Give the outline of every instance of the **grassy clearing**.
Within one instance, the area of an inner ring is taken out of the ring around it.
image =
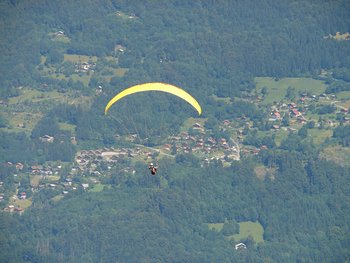
[[[40,63],[43,64],[45,63],[47,58],[46,57],[46,56],[41,55],[40,58]]]
[[[63,130],[71,132],[71,134],[75,134],[75,131],[76,125],[74,125],[66,123],[59,123],[59,127],[62,131]]]
[[[188,132],[189,128],[190,128],[194,125],[192,124],[198,123],[202,125],[203,126],[207,119],[208,118],[195,118],[191,117],[184,121],[184,122],[181,128],[180,129],[181,132]]]
[[[113,75],[109,75],[103,76],[104,79],[109,82],[113,77],[123,77],[129,69],[127,68],[119,68],[115,69],[112,69],[113,73]]]
[[[39,184],[42,178],[42,177],[38,175],[33,175],[35,176],[30,176],[30,185],[35,188],[36,186],[37,188]]]
[[[12,106],[16,106],[17,104],[26,103],[33,103],[46,101],[53,100],[57,102],[75,104],[83,104],[87,103],[92,100],[91,99],[91,98],[86,96],[82,96],[78,93],[73,91],[71,92],[62,93],[55,91],[51,91],[45,92],[27,88],[22,90],[22,94],[16,97],[10,98],[8,103]],[[29,105],[30,108],[33,105]]]
[[[57,202],[61,200],[61,199],[65,196],[61,194],[56,196],[55,196],[52,198],[50,199],[54,202]]]
[[[9,119],[9,127],[2,130],[9,130],[19,132],[29,132],[31,131],[42,116],[42,114],[37,114],[25,112],[20,112],[18,113],[4,113],[3,115],[8,121]]]
[[[214,230],[220,232],[222,230],[224,223],[209,223],[207,224],[209,229]]]
[[[229,97],[223,98],[219,97],[215,95],[212,95],[212,97],[213,97],[215,101],[222,101],[226,103],[231,103],[231,99]]]
[[[129,69],[127,68],[117,68],[119,69],[115,69],[115,72],[114,70],[116,76],[121,77],[123,77],[125,74]]]
[[[279,101],[283,100],[286,94],[288,87],[292,87],[295,88],[296,92],[307,92],[313,94],[317,94],[315,95],[321,94],[325,91],[327,86],[322,81],[309,78],[285,78],[275,81],[274,78],[264,77],[256,77],[255,79],[256,85],[256,89],[259,93],[264,86],[268,89],[268,93],[264,99],[262,103],[267,104],[273,103],[275,101]]]
[[[240,227],[239,234],[237,234],[230,236],[230,239],[233,239],[238,242],[239,241],[243,239],[247,238],[250,236],[253,238],[256,243],[259,243],[264,242],[263,235],[264,231],[263,227],[258,221],[254,222],[248,221],[243,222],[239,223]]]
[[[336,163],[344,166],[345,165],[350,165],[350,149],[349,147],[335,146],[325,148],[320,154],[320,157],[327,160],[333,161]]]
[[[332,137],[333,131],[331,130],[321,130],[317,128],[313,128],[315,129],[310,129],[308,130],[308,134],[313,140],[315,144],[321,144],[328,138]]]
[[[31,206],[32,202],[30,199],[17,199],[13,201],[13,205],[16,207],[18,207],[24,209],[25,209]]]
[[[21,95],[9,99],[9,104],[12,105],[25,102],[27,101],[32,102],[37,102],[47,100],[55,100],[59,99],[62,100],[66,100],[67,94],[60,93],[56,91],[54,91],[44,92],[32,89],[26,88],[28,89],[23,89]]]
[[[82,63],[86,62],[86,63],[90,61],[95,62],[97,62],[98,57],[94,56],[79,55],[71,54],[64,54],[64,61],[68,61],[74,63]]]
[[[341,101],[343,102],[338,102],[337,105],[344,107],[348,109],[350,108],[350,98],[349,100]]]
[[[92,76],[92,74],[90,74],[82,73],[81,75],[77,74],[73,74],[68,77],[67,77],[63,74],[51,73],[53,74],[49,74],[49,77],[56,79],[63,80],[63,79],[68,81],[70,78],[74,81],[79,81],[83,83],[86,87],[88,85]],[[73,88],[74,90],[74,87],[70,87]]]
[[[263,227],[258,221],[254,222],[250,221],[247,221],[239,223],[240,229],[238,234],[232,235],[227,238],[232,239],[233,239],[237,242],[244,239],[249,238],[247,237],[251,236],[257,244],[258,243],[264,242],[263,235],[264,231]],[[207,225],[210,230],[214,230],[218,232],[219,232],[223,229],[224,223],[208,223]]]
[[[350,98],[350,91],[343,91],[341,92],[340,92],[336,94],[337,98],[338,99],[345,100],[349,100]],[[350,104],[350,101],[347,102]]]
[[[35,99],[40,98],[42,98],[46,95],[41,92],[36,90],[30,89],[23,89],[20,96],[9,98],[9,104],[12,105],[20,103],[29,100],[27,101],[32,101],[35,97]]]
[[[282,141],[286,139],[288,136],[288,132],[280,130],[281,131],[278,131],[274,134],[276,134],[275,141],[275,142],[278,147],[280,146]]]
[[[100,184],[97,184],[93,185],[93,187],[87,191],[92,192],[100,192],[104,189],[104,185],[99,183]]]
[[[262,138],[263,137],[273,135],[275,136],[275,142],[277,146],[280,146],[281,142],[288,137],[288,131],[281,129],[277,130],[272,131],[274,132],[268,131],[270,132],[262,131],[258,131],[258,136]]]
[[[55,182],[59,181],[60,177],[61,176],[53,175],[49,175],[51,176],[46,176],[46,180],[50,182]]]
[[[256,175],[256,177],[262,180],[264,179],[267,173],[267,170],[265,166],[261,165],[257,166],[254,169],[254,171]]]

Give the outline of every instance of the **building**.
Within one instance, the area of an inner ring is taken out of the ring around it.
[[[235,246],[236,251],[237,250],[242,249],[247,249],[247,246],[243,243],[237,243]]]

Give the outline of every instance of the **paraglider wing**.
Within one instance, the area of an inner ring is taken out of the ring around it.
[[[200,106],[196,99],[195,99],[188,93],[184,90],[172,85],[163,83],[144,83],[146,84],[141,84],[130,87],[124,90],[119,93],[109,101],[105,108],[105,113],[106,115],[108,111],[111,106],[116,102],[124,97],[132,94],[135,93],[147,91],[160,91],[169,93],[179,97],[186,101],[196,109],[199,115],[200,115],[202,111]]]

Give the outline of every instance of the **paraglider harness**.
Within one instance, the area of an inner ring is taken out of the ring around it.
[[[153,163],[150,163],[149,165],[149,169],[152,175],[155,175],[157,171],[157,166],[154,166]]]

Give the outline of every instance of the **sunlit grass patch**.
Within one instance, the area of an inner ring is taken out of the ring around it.
[[[119,68],[114,70],[116,76],[121,77],[123,77],[125,74],[129,69],[127,68]]]
[[[345,165],[350,165],[350,148],[348,147],[336,146],[332,146],[324,149],[323,150],[320,154],[320,157],[327,160],[332,161],[336,163],[344,166]]]
[[[60,177],[61,176],[55,175],[49,175],[51,176],[46,176],[46,180],[50,182],[55,182],[59,181]]]
[[[21,94],[21,95],[14,97],[10,98],[9,100],[9,104],[12,105],[20,103],[29,102],[37,102],[47,100],[58,99],[62,99],[68,96],[66,95],[57,91],[47,91],[47,92],[26,88],[27,89],[22,89]]]
[[[212,95],[213,99],[216,101],[222,101],[226,103],[230,103],[231,102],[231,98],[227,97],[225,98],[219,97],[215,95]]]
[[[64,54],[64,61],[68,61],[74,63],[86,63],[90,61],[93,62],[97,62],[98,57],[96,56],[77,55],[75,54]]]
[[[99,183],[100,184],[94,184],[92,188],[87,191],[91,192],[100,192],[104,189],[104,185]]]
[[[36,124],[42,116],[42,114],[37,114],[25,112],[18,112],[14,113],[4,113],[3,115],[8,121],[8,129],[11,130],[19,132],[23,131],[25,132],[29,132],[34,128]]]
[[[13,201],[13,205],[16,207],[18,207],[24,209],[25,209],[31,206],[32,202],[30,199],[17,199]]]
[[[182,132],[186,132],[194,125],[192,124],[198,123],[203,126],[204,126],[205,121],[206,123],[207,118],[195,118],[191,117],[187,119],[186,119],[183,124],[180,130]]]
[[[267,173],[267,170],[265,166],[261,165],[257,166],[254,169],[255,174],[257,178],[262,179],[264,179]]]
[[[38,175],[32,175],[34,176],[30,176],[30,185],[35,188],[36,186],[37,188],[42,178],[42,176]]]
[[[308,131],[308,135],[312,138],[314,143],[317,144],[321,144],[328,138],[332,137],[333,132],[332,130],[328,130],[315,128],[313,129],[309,129]]]
[[[349,99],[345,100],[341,102],[337,103],[337,105],[339,105],[347,109],[349,109],[350,107],[350,91],[349,94]]]
[[[337,99],[344,100],[349,100],[350,98],[350,91],[342,91],[338,93],[336,93]]]
[[[67,123],[59,123],[59,127],[62,131],[63,130],[71,132],[71,134],[75,134],[75,131],[76,125],[71,124]]]
[[[56,196],[55,196],[52,198],[50,199],[54,202],[57,202],[61,200],[64,196],[65,195],[60,194]]]
[[[209,229],[211,230],[215,230],[219,232],[222,230],[224,223],[209,223],[207,224]]]
[[[118,68],[116,69],[111,69],[111,70],[113,73],[113,75],[108,74],[108,75],[103,76],[103,77],[106,81],[110,81],[113,77],[123,77],[129,69],[127,68]]]
[[[267,88],[268,92],[262,103],[267,104],[273,103],[275,101],[280,101],[284,99],[286,95],[288,87],[295,88],[297,95],[300,91],[302,93],[306,92],[312,94],[318,95],[324,93],[326,89],[326,85],[323,81],[317,80],[310,78],[285,78],[277,80],[273,78],[267,77],[255,77],[256,86],[256,90],[261,93],[262,88],[265,87]]]
[[[263,226],[257,221],[255,222],[250,221],[247,221],[239,223],[240,228],[239,233],[231,236],[229,238],[233,239],[238,242],[239,241],[247,238],[250,236],[253,238],[256,243],[259,243],[264,242],[263,236],[264,230]]]

